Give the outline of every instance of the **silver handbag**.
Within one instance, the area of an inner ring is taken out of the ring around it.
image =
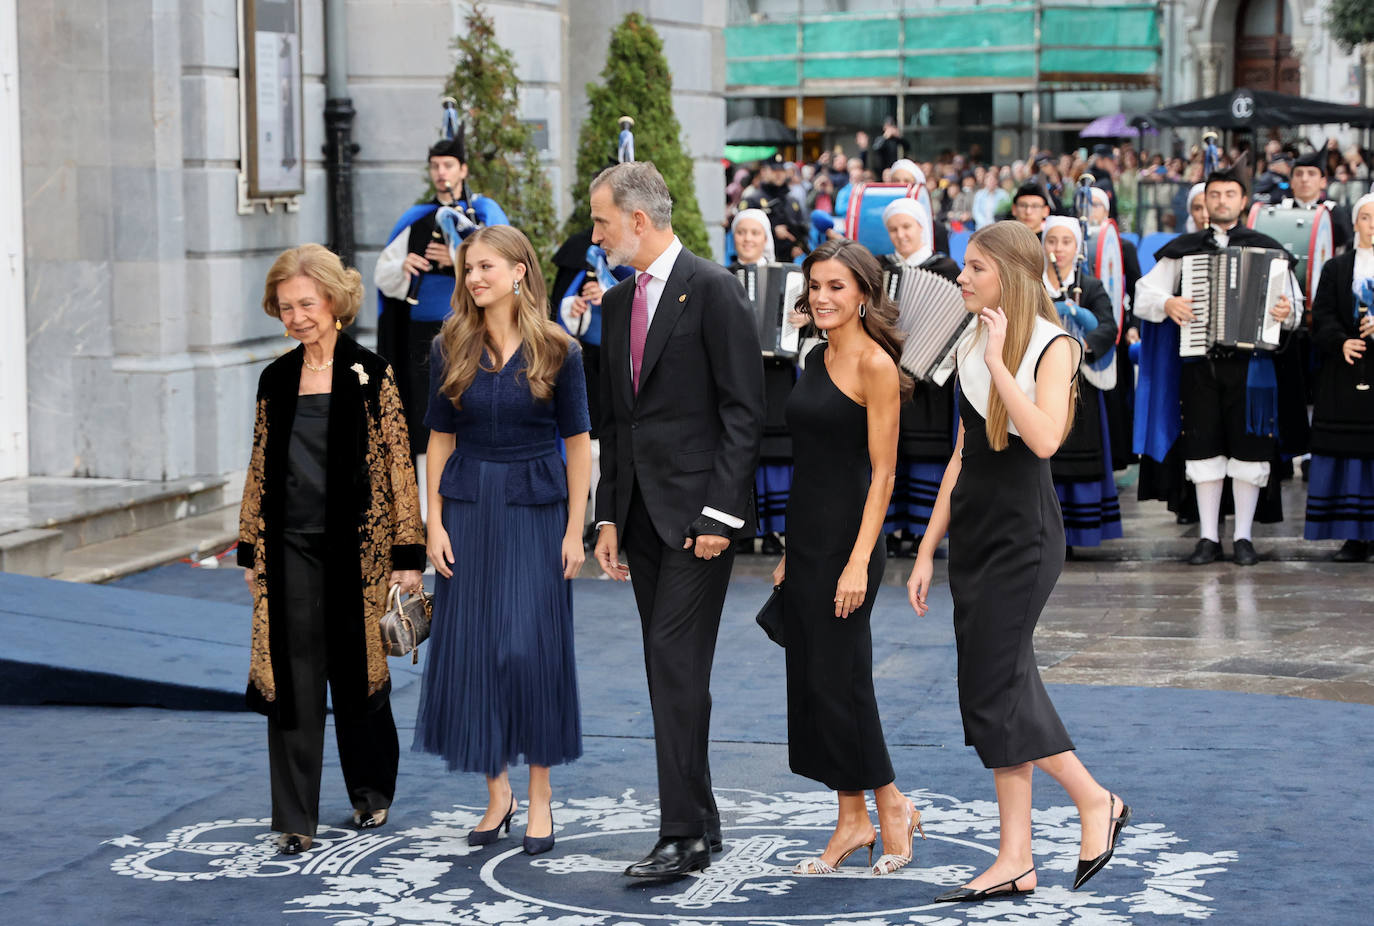
[[[412,664],[418,664],[418,646],[427,639],[430,633],[431,613],[430,601],[422,589],[402,602],[400,587],[398,583],[390,587],[388,598],[388,608],[380,622],[381,634],[390,656],[412,655]]]

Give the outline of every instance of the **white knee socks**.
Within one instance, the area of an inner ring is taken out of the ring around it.
[[[1258,486],[1236,479],[1232,479],[1232,490],[1235,510],[1234,540],[1250,540],[1253,521],[1261,490]]]
[[[1224,480],[1218,479],[1195,483],[1200,529],[1200,538],[1219,543],[1219,522]]]

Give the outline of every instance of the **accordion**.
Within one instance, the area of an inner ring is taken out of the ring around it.
[[[897,326],[905,335],[900,365],[917,380],[943,386],[955,369],[955,347],[974,317],[965,308],[960,287],[943,276],[923,269],[898,266],[885,269],[884,289],[898,308]]]
[[[1269,314],[1278,299],[1289,292],[1290,266],[1287,254],[1282,250],[1251,247],[1227,247],[1214,252],[1188,255],[1181,258],[1181,296],[1191,301],[1194,321],[1180,327],[1179,357],[1204,357],[1212,347],[1219,346],[1251,351],[1278,349],[1282,325]]]
[[[757,316],[759,339],[763,356],[795,358],[799,351],[799,332],[787,320],[788,313],[792,311],[805,291],[805,276],[801,267],[794,264],[766,263],[744,266],[735,271]]]

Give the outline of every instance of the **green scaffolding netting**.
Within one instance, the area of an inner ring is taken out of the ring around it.
[[[801,41],[804,79],[894,79],[904,76],[916,79],[1032,79],[1037,71],[1034,44],[1035,5],[1021,3],[939,11],[900,17],[868,14],[837,14],[804,20]],[[1148,76],[1158,74],[1160,41],[1158,11],[1153,5],[1125,4],[1108,6],[1041,6],[1041,73]],[[793,87],[797,81],[798,34],[795,21],[737,24],[726,28],[727,85]]]

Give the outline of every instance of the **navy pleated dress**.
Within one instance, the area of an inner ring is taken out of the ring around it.
[[[510,764],[557,765],[581,756],[580,713],[574,654],[571,583],[562,577],[561,543],[567,527],[567,484],[559,439],[590,430],[580,347],[571,344],[550,401],[535,401],[526,380],[523,346],[498,373],[479,369],[458,410],[438,389],[445,370],[437,339],[431,353],[430,404],[424,421],[431,430],[455,434],[455,450],[446,462],[439,487],[443,520],[454,553],[453,578],[437,577],[432,620],[413,749],[443,756],[450,770],[478,772],[493,778]]]

